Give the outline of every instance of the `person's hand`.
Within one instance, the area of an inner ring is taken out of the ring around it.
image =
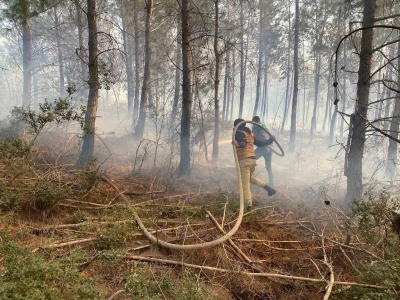
[[[232,146],[233,145],[237,147],[239,147],[239,143],[235,140],[233,140],[232,142]]]

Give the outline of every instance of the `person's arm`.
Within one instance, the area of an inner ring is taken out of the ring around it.
[[[273,143],[274,141],[274,137],[272,136],[267,140],[260,140],[256,138],[254,140],[254,144],[258,147],[262,147],[267,146]]]

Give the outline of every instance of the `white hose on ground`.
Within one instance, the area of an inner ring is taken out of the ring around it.
[[[235,144],[234,146],[232,144],[235,161],[239,184],[240,205],[239,210],[239,214],[235,224],[233,228],[227,233],[223,236],[215,240],[208,242],[198,244],[186,245],[180,245],[174,244],[161,240],[157,237],[151,234],[147,229],[140,218],[136,211],[132,206],[128,206],[140,228],[145,236],[153,243],[169,249],[178,250],[195,250],[209,248],[214,247],[221,244],[226,241],[230,238],[236,233],[240,226],[243,218],[244,210],[244,199],[241,176],[238,158]],[[102,178],[111,185],[119,194],[128,205],[131,204],[129,198],[119,191],[118,187],[107,177]],[[252,121],[243,121],[238,123],[233,130],[232,137],[232,141],[234,141],[236,132],[238,128],[241,124],[247,123],[251,123],[259,126],[258,124]],[[266,129],[260,126],[263,130],[267,132],[271,136],[272,136]],[[275,141],[281,150],[282,149],[279,144]]]

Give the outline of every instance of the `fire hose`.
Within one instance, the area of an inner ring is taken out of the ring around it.
[[[212,241],[197,244],[187,245],[181,245],[170,243],[166,241],[161,240],[157,237],[150,233],[145,226],[142,221],[135,209],[130,205],[130,201],[128,197],[119,191],[118,187],[107,177],[102,178],[113,187],[119,194],[126,203],[131,211],[135,220],[145,236],[153,243],[166,248],[176,250],[195,250],[209,248],[214,247],[223,243],[232,237],[236,233],[240,226],[243,218],[244,212],[244,197],[243,192],[241,175],[240,171],[239,162],[235,145],[233,145],[233,150],[239,184],[240,205],[239,210],[239,214],[234,226],[231,230],[221,237]],[[272,137],[268,130],[264,128],[255,122],[251,121],[243,121],[238,123],[233,130],[232,137],[232,141],[234,141],[236,132],[239,126],[245,123],[250,123],[258,126],[264,130],[268,134]],[[279,148],[282,153],[279,154],[271,148],[270,149],[279,156],[283,156],[284,152],[282,148],[278,142],[277,142],[274,137],[274,141]]]

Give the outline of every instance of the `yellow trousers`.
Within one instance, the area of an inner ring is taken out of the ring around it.
[[[239,161],[240,170],[242,179],[242,183],[244,198],[245,206],[252,206],[252,197],[250,187],[250,183],[254,184],[260,187],[265,187],[266,183],[254,176],[254,173],[256,165],[256,160],[251,158],[246,158]]]

